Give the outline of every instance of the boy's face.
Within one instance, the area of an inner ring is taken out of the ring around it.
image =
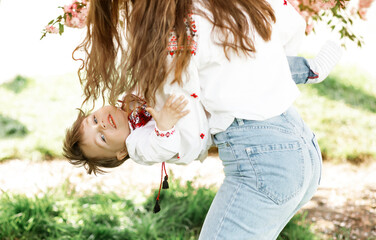
[[[81,124],[82,140],[81,149],[86,156],[90,158],[111,158],[116,156],[119,160],[123,159],[127,154],[125,142],[126,138],[129,136],[130,132],[128,121],[128,114],[124,111],[112,106],[106,106],[99,109],[86,117]]]

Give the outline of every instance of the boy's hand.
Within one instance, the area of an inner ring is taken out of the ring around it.
[[[166,131],[169,130],[174,127],[178,120],[185,116],[189,113],[189,110],[187,110],[183,111],[186,106],[187,106],[188,102],[187,100],[184,100],[184,96],[181,96],[175,100],[175,95],[171,95],[167,100],[161,111],[158,112],[153,109],[154,108],[148,107],[146,109],[152,116],[156,122],[158,129],[162,131]]]

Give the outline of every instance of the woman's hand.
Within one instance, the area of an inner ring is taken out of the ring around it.
[[[156,122],[158,129],[162,131],[166,131],[172,129],[179,119],[180,119],[185,116],[189,113],[189,110],[184,110],[188,103],[188,101],[184,100],[184,96],[180,96],[175,101],[175,96],[173,93],[167,100],[161,111],[157,112],[153,108],[149,107],[146,108],[146,112],[147,110],[152,116]]]

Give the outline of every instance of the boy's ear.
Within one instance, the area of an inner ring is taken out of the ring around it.
[[[125,148],[121,150],[116,153],[117,157],[117,158],[119,161],[124,159],[128,154],[127,149]]]

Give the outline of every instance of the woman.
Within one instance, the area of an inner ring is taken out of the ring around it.
[[[204,116],[197,101],[203,105],[208,115],[210,129],[222,160],[226,177],[216,196],[208,213],[200,235],[200,239],[275,239],[296,211],[312,197],[318,186],[321,173],[321,154],[314,135],[291,105],[300,93],[291,78],[285,53],[291,54],[300,38],[299,32],[305,27],[295,9],[279,0],[196,0],[166,0],[162,1],[146,0],[114,0],[110,1],[90,0],[87,37],[78,49],[84,49],[87,54],[83,69],[87,72],[83,80],[86,101],[96,99],[108,90],[110,103],[114,104],[120,94],[136,92],[158,110],[170,93],[185,95],[189,100],[190,113],[177,124],[186,143],[191,145],[191,150],[178,155],[192,160],[199,156],[200,139],[207,138],[186,127]]]

